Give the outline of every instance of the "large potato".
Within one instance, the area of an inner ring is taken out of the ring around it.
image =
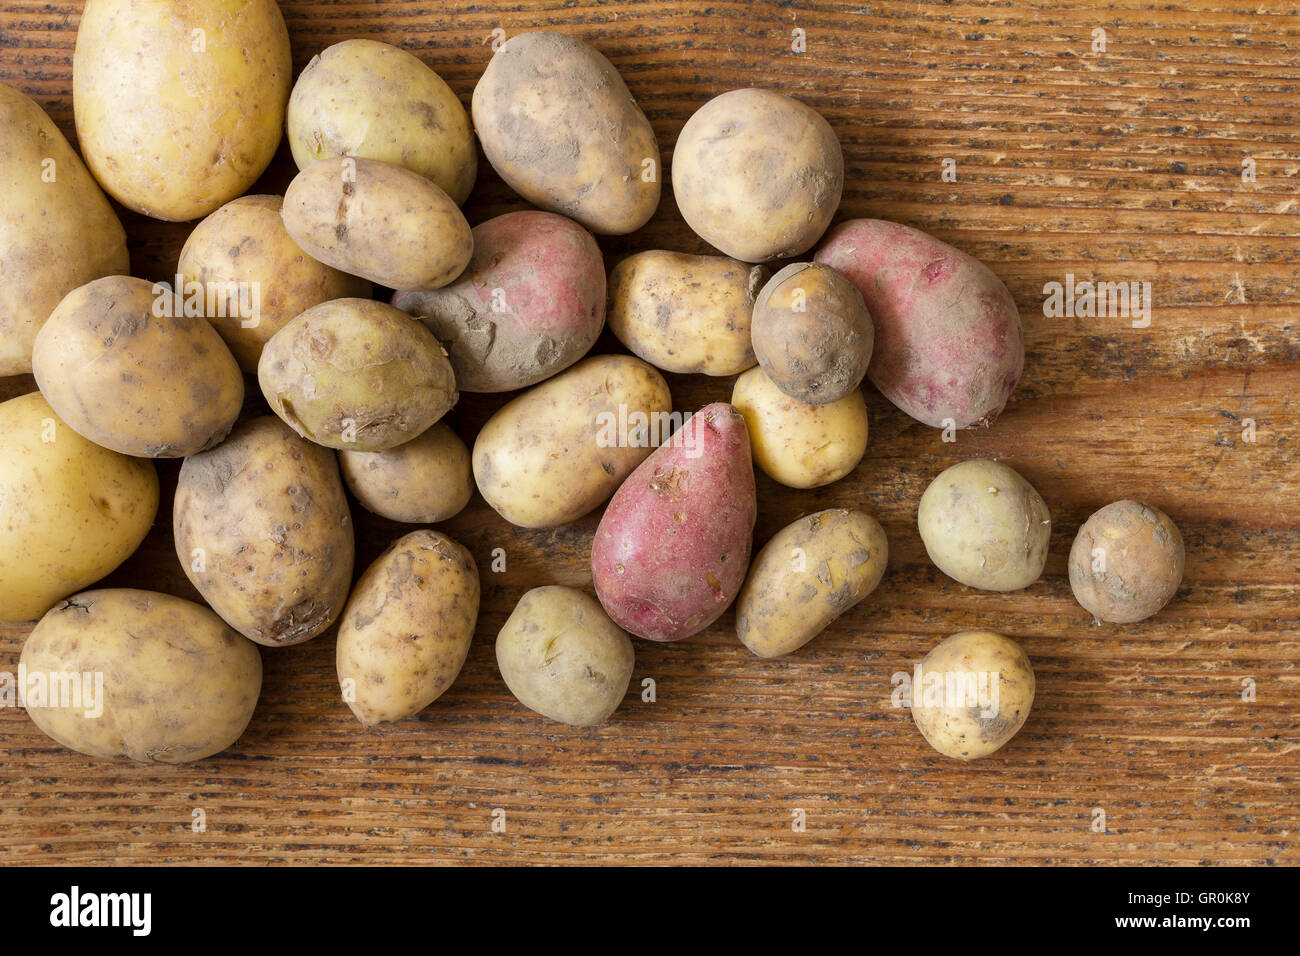
[[[240,424],[218,448],[186,458],[181,468],[174,501],[173,522],[175,549],[186,575],[212,609],[244,636],[266,646],[286,646],[303,642],[324,632],[342,611],[351,582],[354,554],[353,526],[333,453],[301,438],[274,416],[262,416]]]
[[[229,628],[206,607],[169,595],[136,589],[106,589],[81,592],[49,610],[28,636],[18,665],[26,677],[25,705],[33,723],[61,745],[90,756],[172,764],[202,759],[234,745],[249,723],[261,691],[262,663],[257,647]]]
[[[59,600],[103,578],[134,552],[151,528],[159,503],[159,484],[153,462],[119,454],[88,441],[63,423],[38,391],[0,403],[0,622],[28,621],[42,615]]]
[[[826,230],[838,206],[843,187],[844,167],[841,147],[831,126],[812,108],[783,94],[763,89],[739,89],[716,96],[693,114],[684,125],[673,153],[672,182],[677,205],[688,225],[702,238],[728,256],[748,262],[794,257],[808,250]]]
[[[438,422],[415,438],[394,448],[376,452],[340,450],[338,454],[341,471],[348,488],[366,509],[394,521],[413,523],[434,523],[446,520],[458,513],[468,504],[474,489],[469,449],[445,422]]]
[[[65,294],[99,277],[129,272],[125,233],[111,206],[57,126],[35,102],[13,88],[0,83],[0,196],[0,263],[4,280],[0,282],[0,377],[30,372],[33,343],[39,329]]]
[[[292,75],[289,36],[275,0],[88,0],[81,16],[73,62],[73,99],[77,134],[88,166],[105,189],[126,207],[160,220],[185,221],[203,216],[247,191],[270,163],[280,141]]]
[[[494,54],[472,96],[472,117],[486,157],[503,180],[524,199],[544,209],[566,215],[598,234],[625,234],[640,228],[653,214],[660,199],[660,155],[653,129],[612,64],[601,53],[574,37],[554,32],[528,32],[511,37]]]
[[[1184,544],[1178,528],[1165,513],[1145,503],[1123,500],[1108,505],[1094,513],[1080,528],[1070,552],[1068,568],[1071,587],[1078,602],[1098,620],[1115,623],[1134,623],[1152,616],[1164,607],[1177,591],[1183,576],[1185,564]]]
[[[111,275],[74,290],[61,301],[38,334],[33,353],[33,371],[39,388],[56,412],[73,429],[91,441],[124,454],[145,457],[182,457],[214,446],[228,434],[243,407],[244,383],[238,364],[211,324],[176,313],[171,293],[140,278]]]

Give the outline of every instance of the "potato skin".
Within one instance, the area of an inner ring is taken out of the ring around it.
[[[967,761],[987,756],[1004,746],[1023,727],[1032,707],[1036,685],[1031,661],[1017,643],[1000,634],[987,631],[965,631],[953,635],[938,644],[921,661],[922,684],[913,683],[911,711],[915,724],[930,745],[944,756]],[[926,674],[963,681],[975,680],[978,700],[979,675],[983,673],[989,707],[969,706],[970,698],[966,693],[948,700],[945,686],[926,687]],[[996,708],[992,698],[994,673],[998,674]],[[982,716],[982,709],[997,710],[991,716]]]
[[[179,560],[188,578],[212,609],[245,637],[267,647],[299,644],[321,634],[340,614],[348,595],[354,560],[353,526],[333,454],[299,437],[275,416],[262,416],[243,423],[218,448],[186,458],[181,468],[173,506],[174,543]]]
[[[292,76],[289,36],[275,0],[88,0],[80,20],[73,62],[73,102],[78,139],[88,166],[109,194],[130,209],[161,220],[186,221],[202,217],[248,190],[270,163],[280,141]]]
[[[474,253],[466,270],[454,282],[440,289],[396,292],[392,304],[424,322],[448,351],[459,389],[471,392],[509,391],[533,385],[573,365],[594,345],[604,325],[606,280],[603,258],[594,238],[577,223],[556,214],[531,210],[505,214],[473,228]]]
[[[1021,476],[1007,465],[987,459],[970,459],[951,466],[933,480],[921,497],[918,512],[918,526],[929,557],[942,572],[966,586],[995,591],[1012,591],[1027,587],[1039,579],[1046,561],[1050,539],[1050,514],[1040,494]]]
[[[783,94],[763,89],[740,89],[721,94],[704,104],[685,123],[673,152],[672,181],[677,204],[690,229],[726,255],[749,263],[794,257],[811,248],[825,231],[839,204],[845,176],[841,147],[829,123],[812,108]]]
[[[242,408],[245,387],[237,362],[213,327],[205,321],[166,314],[170,294],[155,295],[155,287],[145,280],[122,275],[100,278],[67,294],[38,333],[33,352],[33,373],[42,393],[68,426],[95,443],[127,455],[156,458],[183,457],[216,445],[230,432]]]
[[[133,589],[105,589],[82,592],[55,606],[38,623],[24,644],[20,665],[29,676],[34,673],[102,674],[102,715],[88,716],[85,707],[28,706],[28,714],[41,730],[63,746],[90,756],[170,764],[199,760],[225,750],[236,742],[250,722],[261,690],[262,662],[257,648],[226,625],[206,607],[165,594]]]
[[[653,129],[612,64],[594,48],[567,34],[539,31],[513,35],[494,54],[472,94],[472,116],[483,150],[493,168],[516,193],[542,209],[568,216],[596,234],[623,235],[642,227],[655,212],[660,198],[661,157]],[[646,159],[653,161],[653,176],[644,180]]]
[[[341,688],[352,713],[366,726],[404,719],[423,710],[451,686],[463,667],[476,626],[480,594],[478,571],[471,555],[462,545],[439,533],[425,528],[398,539],[363,573],[352,594],[339,625],[336,664]]]
[[[63,423],[38,391],[0,403],[0,622],[19,622],[38,618],[60,600],[106,576],[134,552],[151,528],[159,503],[159,481],[152,461],[125,456],[88,441]]]
[[[1071,587],[1077,601],[1099,621],[1115,623],[1134,623],[1150,617],[1162,609],[1176,593],[1181,583],[1185,567],[1184,543],[1176,525],[1164,512],[1145,503],[1129,500],[1122,500],[1108,505],[1091,515],[1078,532],[1070,553],[1068,567]]]
[[[630,351],[666,372],[730,376],[752,367],[756,362],[751,341],[751,319],[756,296],[771,274],[766,268],[719,256],[700,256],[661,251],[646,251],[624,258],[611,272],[608,319],[611,330]]]
[[[634,651],[630,638],[610,620],[596,600],[581,590],[558,586],[537,587],[525,593],[497,636],[495,654],[502,677],[512,694],[527,707],[548,718],[572,726],[590,727],[605,723],[625,698],[634,667]]]
[[[443,422],[438,422],[411,441],[385,451],[373,452],[338,450],[339,465],[347,487],[366,509],[394,521],[413,523],[434,523],[446,520],[463,510],[472,496],[474,485],[469,451],[464,442]]]
[[[1022,326],[1016,305],[1005,285],[983,263],[923,232],[883,220],[860,219],[842,223],[828,237],[814,258],[846,275],[862,294],[874,322],[875,344],[868,375],[877,388],[903,412],[931,427],[986,427],[1000,414],[1023,372],[1024,350]]]
[[[801,518],[776,533],[754,559],[736,604],[736,632],[742,643],[758,657],[771,658],[792,653],[816,637],[833,621],[872,593],[879,584],[887,565],[888,545],[883,529],[875,518],[860,511],[829,509]]]

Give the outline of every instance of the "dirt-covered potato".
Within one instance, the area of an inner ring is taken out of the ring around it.
[[[550,719],[574,726],[595,726],[606,722],[622,701],[628,689],[634,665],[634,652],[630,638],[608,618],[598,602],[586,593],[570,587],[546,586],[525,592],[498,635],[494,649],[501,674],[512,694],[525,706]]]
[[[783,94],[763,89],[739,89],[717,96],[694,113],[684,125],[673,153],[672,182],[676,202],[686,222],[699,236],[728,256],[748,262],[794,257],[808,250],[826,230],[840,201],[845,174],[841,147],[828,122],[812,108]]]
[[[1091,515],[1078,532],[1070,553],[1068,567],[1071,587],[1078,603],[1099,621],[1115,623],[1134,623],[1150,617],[1162,609],[1176,593],[1181,583],[1185,565],[1184,544],[1178,528],[1165,513],[1147,504],[1130,500],[1122,500],[1108,505]]]
[[[779,390],[760,366],[741,374],[734,384],[731,402],[744,416],[755,464],[773,479],[789,487],[802,489],[820,487],[841,479],[855,468],[864,455],[868,440],[869,422],[867,410],[861,391],[856,389],[837,401],[815,406],[794,399]]]
[[[627,257],[616,266],[610,275],[608,320],[611,330],[630,351],[666,372],[730,376],[752,367],[756,363],[749,328],[756,296],[771,274],[766,268],[719,256],[700,256],[662,251],[646,251]]]
[[[660,155],[654,131],[612,64],[598,51],[574,37],[560,33],[539,31],[513,35],[494,54],[471,97],[473,122],[487,159],[505,182],[520,196],[543,209],[569,216],[597,234],[623,235],[642,227],[654,213],[660,199]]]
[[[884,531],[876,519],[858,510],[830,509],[803,517],[775,534],[754,559],[736,603],[736,633],[744,645],[761,658],[779,657],[794,652],[820,634],[830,623],[875,591],[887,567],[888,547]]]
[[[469,449],[446,423],[438,422],[414,439],[391,449],[375,452],[340,450],[338,456],[343,477],[350,491],[366,509],[394,521],[413,523],[434,523],[446,520],[458,513],[468,504],[474,488]]]
[[[110,275],[72,291],[59,303],[37,336],[33,353],[33,371],[39,388],[59,416],[75,431],[97,444],[130,456],[159,458],[182,457],[216,445],[229,433],[241,410],[245,386],[239,366],[215,329],[207,322],[175,313],[172,295],[140,278]]]
[[[295,243],[315,259],[342,271],[394,289],[436,289],[458,277],[471,259],[473,244],[472,231],[456,203],[432,181],[401,166],[370,159],[346,157],[319,161],[296,174],[286,192],[282,209],[283,224]]]
[[[458,396],[451,367],[440,344],[426,328],[389,304],[354,298],[320,303],[297,317],[266,342],[258,368],[259,385],[271,409],[301,436],[329,448],[379,452],[412,440],[438,420],[456,403]]]
[[[943,573],[967,586],[994,591],[1012,591],[1031,586],[1041,575],[1047,557],[1051,528],[1049,512],[1041,496],[1024,478],[1008,466],[988,459],[970,459],[951,466],[933,480],[921,497],[918,513],[919,532],[930,558]]]
[[[914,671],[911,687],[911,713],[917,727],[933,748],[945,756],[969,761],[990,755],[1006,744],[1023,726],[1031,710],[1035,692],[1035,676],[1029,658],[1018,644],[1003,635],[987,631],[966,631],[949,636],[930,651]]]
[[[173,507],[174,548],[188,578],[215,612],[244,636],[267,647],[299,644],[322,633],[341,614],[351,582],[354,556],[353,526],[333,453],[299,437],[275,416],[261,416],[240,424],[222,444],[212,450],[186,458],[180,471]]]
[[[158,219],[186,221],[201,217],[247,191],[270,163],[280,141],[292,76],[289,36],[275,0],[88,0],[81,16],[73,62],[73,101],[78,138],[88,166],[108,193],[130,209]]]
[[[427,707],[452,685],[464,664],[476,626],[481,586],[473,558],[464,547],[444,535],[427,529],[410,533],[394,542],[360,577],[340,621],[335,664],[343,697],[356,717],[367,727],[410,717]]]
[[[58,601],[104,577],[135,551],[152,526],[159,502],[159,483],[153,462],[120,454],[92,443],[65,425],[38,391],[0,403],[0,622],[20,622],[38,618]]]
[[[413,54],[388,44],[368,39],[349,39],[331,46],[312,58],[299,76],[288,101],[286,133],[297,168],[304,169],[319,160],[347,156],[370,158],[402,166],[431,180],[460,205],[465,202],[474,184],[477,170],[477,153],[468,115],[455,94],[437,74]]]
[[[170,595],[135,589],[105,589],[82,592],[62,602],[46,613],[27,638],[19,663],[26,677],[25,706],[33,722],[60,745],[90,756],[172,764],[202,759],[229,748],[240,737],[250,721],[261,690],[262,664],[258,648],[228,627],[208,608]]]

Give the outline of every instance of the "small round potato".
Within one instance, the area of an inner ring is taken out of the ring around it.
[[[377,452],[339,450],[338,455],[343,477],[350,491],[367,510],[391,520],[410,523],[434,523],[450,519],[468,504],[474,488],[469,449],[446,423],[438,422],[414,439],[394,448]]]
[[[307,310],[274,335],[265,345],[258,369],[259,386],[272,410],[300,435],[319,444],[338,449],[381,452],[415,438],[443,416],[458,401],[454,377],[445,352],[427,328],[388,304],[356,298],[330,301]]]
[[[604,724],[625,698],[634,667],[634,650],[630,637],[610,620],[598,602],[586,593],[570,587],[546,586],[525,593],[497,636],[495,651],[501,674],[512,694],[525,706],[553,720],[574,726],[589,727]]]
[[[1030,660],[1018,644],[1002,635],[986,631],[968,631],[955,634],[939,643],[922,659],[911,684],[911,713],[917,727],[933,748],[945,756],[967,761],[985,757],[1001,748],[1020,730],[1030,713],[1035,693],[1035,676]]]
[[[1070,584],[1077,601],[1098,620],[1113,623],[1134,623],[1150,617],[1162,609],[1174,595],[1181,583],[1185,565],[1184,544],[1178,528],[1165,513],[1147,504],[1130,500],[1122,500],[1108,505],[1091,515],[1080,529],[1072,546],[1068,565]]]
[[[919,531],[931,561],[945,574],[963,584],[980,589],[1006,592],[1028,587],[1040,578],[1047,556],[1051,529],[1049,512],[1041,496],[1022,476],[1006,465],[987,459],[970,459],[951,466],[934,479],[921,497],[918,514]]]

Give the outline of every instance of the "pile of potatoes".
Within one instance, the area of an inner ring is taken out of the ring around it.
[[[660,204],[660,151],[653,129],[611,62],[586,43],[557,32],[519,33],[500,46],[473,91],[471,111],[417,56],[372,40],[346,40],[318,53],[294,82],[287,31],[273,0],[88,0],[74,54],[74,110],[85,166],[38,105],[0,86],[0,121],[10,145],[0,162],[9,201],[0,212],[0,248],[7,272],[27,275],[0,288],[0,375],[32,371],[40,390],[0,404],[0,621],[38,620],[21,655],[26,671],[104,673],[106,698],[99,718],[49,701],[28,711],[49,736],[81,753],[169,763],[202,758],[236,742],[261,692],[261,653],[335,631],[341,696],[364,726],[410,718],[437,700],[459,676],[478,622],[481,585],[476,559],[464,545],[426,526],[402,536],[356,578],[351,496],[368,512],[422,526],[454,517],[477,493],[510,524],[556,529],[604,507],[591,547],[591,590],[547,585],[524,593],[495,640],[501,678],[522,704],[552,720],[583,727],[604,723],[624,700],[634,668],[634,638],[679,642],[708,628],[734,606],[736,639],[762,659],[792,654],[877,590],[890,550],[880,522],[860,509],[828,508],[800,517],[754,552],[756,468],[790,489],[819,489],[854,472],[868,445],[864,379],[912,418],[935,429],[986,427],[1001,413],[1025,365],[1020,317],[1008,289],[981,263],[916,228],[855,218],[830,229],[844,185],[845,164],[834,129],[808,105],[767,89],[732,90],[705,103],[681,129],[671,163],[672,190],[684,220],[718,255],[642,250],[607,270],[596,236],[634,233]],[[1052,526],[1044,500],[1018,473],[998,462],[968,459],[939,474],[919,500],[919,533],[936,567],[965,586],[1004,592],[1029,587],[1042,574]],[[1125,500],[1097,511],[1080,530],[1068,566],[1078,601],[1101,621],[1134,622],[1157,612],[1179,587],[1184,557],[1177,527],[1155,507]],[[1006,636],[970,630],[940,643],[918,667],[998,674],[999,712],[918,694],[911,707],[920,731],[940,752],[968,760],[995,751],[1022,727],[1035,695],[1030,659]],[[159,509],[158,458],[183,458],[171,514],[177,560],[207,606],[140,589],[87,590],[136,550]],[[106,196],[147,217],[197,222],[179,257],[176,289],[130,276],[124,233]],[[471,226],[461,210],[478,176],[478,147],[494,170],[530,206]],[[442,420],[463,392],[514,393],[467,443]],[[676,411],[664,372],[730,379],[730,400]],[[298,172],[284,195],[247,195],[285,134]],[[606,324],[631,354],[589,355]],[[246,380],[273,414],[248,415]]]

